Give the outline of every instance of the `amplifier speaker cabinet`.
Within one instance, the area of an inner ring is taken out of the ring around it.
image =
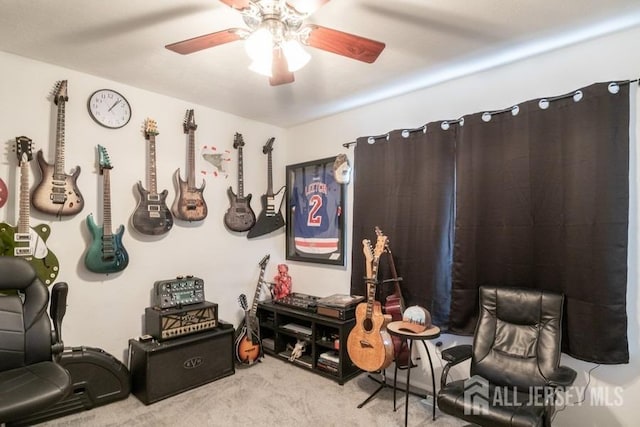
[[[152,341],[142,342],[136,339],[129,340],[129,367],[132,379],[132,393],[140,400],[147,405],[182,392],[235,373],[235,369],[233,357],[233,339],[234,329],[232,324],[221,322],[221,326],[216,329],[163,342]]]

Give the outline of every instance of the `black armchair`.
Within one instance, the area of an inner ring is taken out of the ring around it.
[[[554,409],[555,393],[559,388],[571,386],[577,373],[568,367],[559,366],[562,323],[563,295],[528,289],[480,287],[480,311],[473,344],[453,347],[442,352],[443,359],[448,362],[443,371],[437,402],[441,411],[481,426],[550,426]],[[451,367],[471,358],[470,379],[447,382],[448,371]]]
[[[49,291],[37,277],[34,269],[26,260],[17,257],[3,256],[0,260],[0,425],[18,419],[36,411],[44,409],[63,399],[71,389],[71,379],[69,373],[55,361],[64,349],[61,337],[61,325],[66,309],[66,300],[68,289],[67,283],[58,283],[53,286],[51,296],[50,319],[46,311],[49,300]],[[51,319],[53,319],[53,332],[51,326]]]

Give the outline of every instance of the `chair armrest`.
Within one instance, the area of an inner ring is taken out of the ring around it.
[[[59,282],[54,285],[51,292],[50,316],[52,320],[54,329],[52,336],[52,353],[54,360],[58,360],[60,355],[64,349],[64,344],[62,338],[62,321],[66,313],[66,308],[68,289],[67,283],[63,282]]]
[[[453,366],[465,360],[469,359],[472,355],[472,345],[458,345],[444,350],[441,352],[442,358],[452,366]]]
[[[459,345],[446,349],[441,352],[442,359],[446,361],[447,363],[444,368],[441,377],[441,388],[445,386],[448,374],[450,368],[462,362],[471,358],[472,354],[472,345]]]
[[[577,375],[577,372],[571,368],[564,366],[559,366],[547,379],[548,385],[554,387],[567,387],[571,385],[574,381]]]

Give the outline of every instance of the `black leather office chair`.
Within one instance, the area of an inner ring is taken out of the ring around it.
[[[577,373],[568,367],[559,366],[563,303],[564,297],[550,292],[526,289],[482,287],[480,291],[480,312],[472,345],[457,346],[443,351],[441,356],[448,362],[443,371],[437,402],[441,411],[478,425],[487,426],[550,426],[554,408],[554,393],[561,387],[571,386]],[[447,383],[448,372],[451,367],[471,357],[471,378]]]
[[[55,330],[51,330],[51,321],[46,311],[49,300],[49,291],[38,278],[32,266],[22,258],[6,256],[1,256],[0,261],[0,292],[4,292],[0,297],[0,424],[19,419],[29,414],[47,407],[63,399],[71,389],[71,379],[69,373],[54,360],[64,349],[61,337],[61,323],[66,311],[66,300],[68,289],[67,283],[57,283],[52,287],[50,312]]]

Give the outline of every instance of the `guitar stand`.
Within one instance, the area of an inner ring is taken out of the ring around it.
[[[378,388],[373,391],[366,399],[357,406],[357,408],[361,408],[364,406],[384,388],[399,389],[393,385],[388,384],[386,381],[386,372],[387,371],[383,370],[379,372],[382,377],[382,380],[378,380],[370,374],[367,377],[379,384]],[[418,393],[410,390],[409,394],[425,399],[427,398],[427,395]],[[403,370],[404,369],[408,369],[408,367],[398,367],[397,369]],[[412,363],[412,368],[418,365]]]

